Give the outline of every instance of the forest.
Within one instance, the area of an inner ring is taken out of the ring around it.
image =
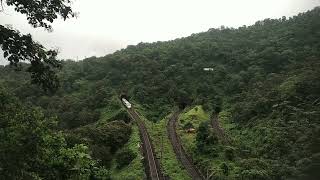
[[[320,11],[317,7],[312,10],[287,18],[261,20],[250,26],[244,26],[237,28],[220,27],[186,37],[164,42],[144,43],[132,45],[102,57],[91,57],[80,61],[66,60],[59,61],[61,68],[50,71],[50,77],[54,74],[57,82],[52,90],[47,87],[53,84],[40,84],[34,77],[41,74],[32,73],[33,64],[20,62],[15,65],[0,66],[0,179],[142,179],[146,178],[142,156],[137,146],[140,142],[137,128],[119,99],[120,95],[125,95],[144,119],[153,142],[159,141],[159,135],[166,137],[165,122],[174,109],[180,108],[177,130],[186,151],[192,158],[196,167],[209,179],[273,180],[298,179],[317,180],[320,176]],[[164,173],[172,179],[188,179],[186,173],[174,156],[171,145],[165,139],[164,148],[155,144],[155,151],[164,157],[161,162]],[[210,125],[212,117],[217,117],[220,125],[225,134],[224,138]],[[195,129],[195,133],[186,133],[191,127]]]

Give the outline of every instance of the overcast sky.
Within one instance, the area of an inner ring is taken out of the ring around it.
[[[45,45],[48,48],[59,48],[60,51],[59,58],[81,59],[92,56],[103,56],[130,45],[136,44],[140,42],[146,42],[163,41],[188,36],[194,33],[206,31],[210,28],[216,28],[222,25],[235,28],[244,25],[252,25],[255,21],[267,18],[279,18],[283,16],[292,16],[311,9],[316,6],[320,6],[320,0],[73,0],[73,10],[79,12],[79,17],[75,19],[70,19],[66,21],[58,20],[53,23],[54,32],[49,33],[42,28],[33,29],[26,21],[26,17],[16,12],[10,7],[5,7],[5,13],[0,13],[0,24],[11,24],[23,33],[31,33],[34,39]],[[0,64],[3,64],[4,60],[0,60]]]

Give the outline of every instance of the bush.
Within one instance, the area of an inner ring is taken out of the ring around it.
[[[190,122],[186,123],[183,127],[183,129],[187,130],[186,129],[194,128],[193,124]]]
[[[121,111],[111,118],[110,121],[122,120],[127,123],[128,123],[132,120],[131,119],[128,115],[128,114],[125,110],[121,110]]]
[[[128,149],[125,149],[121,150],[117,153],[116,158],[117,164],[117,168],[120,169],[130,164],[133,159],[137,156],[132,150]]]
[[[233,160],[235,156],[234,152],[234,148],[229,146],[227,146],[225,150],[225,156],[227,159],[232,161]]]
[[[270,179],[268,175],[265,170],[261,170],[251,169],[249,170],[245,170],[241,172],[241,178],[239,179],[250,180],[266,180]]]
[[[196,138],[196,145],[197,149],[200,153],[209,154],[209,153],[211,154],[213,153],[209,152],[216,148],[214,146],[219,144],[217,143],[219,143],[217,135],[212,131],[209,129],[209,125],[208,122],[201,122],[197,131]],[[214,152],[213,154],[215,154]]]
[[[220,165],[220,167],[222,170],[224,175],[228,176],[229,174],[229,169],[228,165],[224,162]]]

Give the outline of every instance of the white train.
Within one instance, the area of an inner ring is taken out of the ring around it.
[[[124,98],[122,98],[122,101],[127,108],[130,109],[131,107],[131,103],[129,102]]]

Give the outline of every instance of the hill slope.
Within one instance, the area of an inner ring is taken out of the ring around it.
[[[214,29],[188,37],[166,42],[146,43],[141,43],[100,58],[92,57],[79,62],[64,61],[64,68],[59,74],[62,86],[56,94],[49,95],[28,83],[29,79],[22,73],[16,73],[8,67],[0,67],[0,83],[24,102],[34,106],[40,106],[48,116],[58,115],[60,129],[72,129],[96,122],[101,118],[102,109],[114,109],[116,96],[123,93],[144,107],[147,119],[157,122],[171,112],[172,107],[177,106],[184,107],[198,105],[202,105],[205,111],[209,113],[221,111],[228,133],[234,141],[235,158],[221,163],[220,170],[211,167],[210,162],[201,169],[216,172],[225,169],[230,169],[233,173],[215,173],[217,177],[225,178],[229,175],[233,178],[254,179],[288,179],[289,177],[309,179],[319,177],[319,173],[320,145],[320,129],[319,125],[320,111],[320,7],[288,19],[284,17],[280,19],[267,19],[260,21],[249,27]],[[218,143],[211,142],[206,144],[204,148],[208,150],[202,152],[197,149],[193,149],[195,156],[199,157],[199,163],[210,158],[210,153],[215,150],[224,151],[226,147]],[[126,119],[121,115],[117,119]],[[206,72],[204,68],[212,68]]]

